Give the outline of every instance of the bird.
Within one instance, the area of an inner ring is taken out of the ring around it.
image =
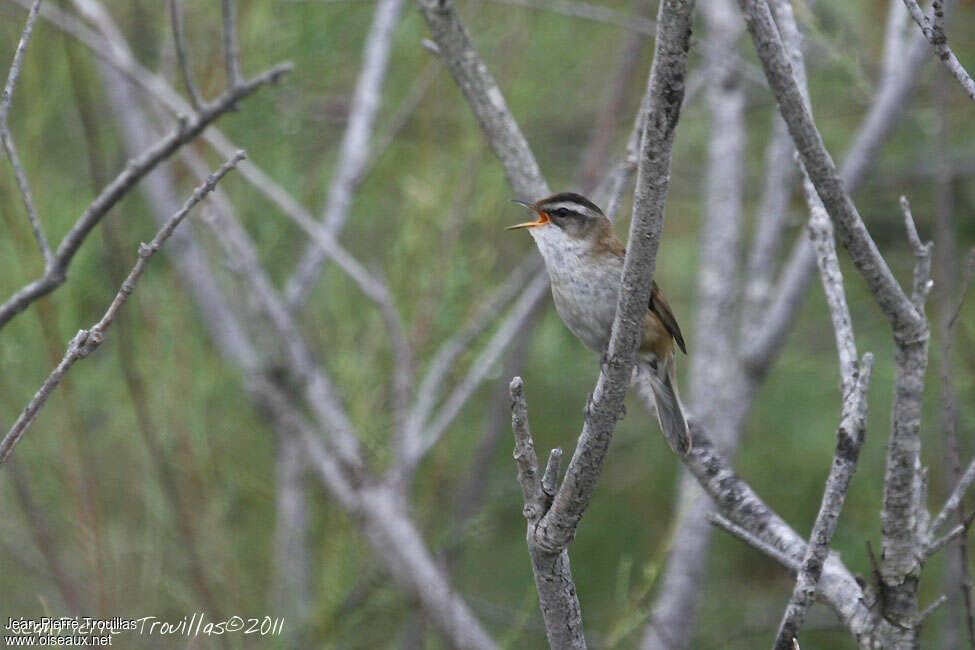
[[[626,248],[613,233],[612,223],[595,203],[578,193],[562,192],[531,202],[518,199],[511,200],[535,212],[538,220],[511,225],[508,230],[527,229],[543,258],[551,283],[551,290],[556,310],[567,328],[585,345],[605,357],[615,316]],[[685,411],[678,392],[676,376],[676,348],[686,355],[686,345],[678,323],[658,284],[653,282],[636,361],[637,377],[645,377],[652,389],[659,425],[672,448],[681,455],[690,453],[691,444]]]

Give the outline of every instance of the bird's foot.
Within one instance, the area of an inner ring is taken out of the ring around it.
[[[583,410],[584,420],[588,421],[592,412],[593,402],[593,394],[590,392],[587,398],[586,403]]]
[[[608,369],[609,361],[608,350],[604,349],[601,353],[600,358],[600,367],[601,371],[604,375],[608,375]]]

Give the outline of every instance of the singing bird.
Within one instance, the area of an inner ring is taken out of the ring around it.
[[[626,247],[614,236],[611,222],[592,201],[577,193],[560,193],[532,202],[514,200],[537,213],[538,220],[511,226],[507,229],[528,229],[544,259],[556,309],[568,329],[588,347],[604,354],[608,345],[616,309]],[[686,420],[676,381],[675,345],[686,355],[686,346],[678,324],[658,285],[654,280],[644,323],[642,341],[637,353],[638,376],[649,382],[655,401],[659,424],[669,443],[680,454],[689,453],[691,445]]]

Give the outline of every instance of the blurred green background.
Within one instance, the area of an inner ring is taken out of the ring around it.
[[[15,452],[16,464],[51,532],[50,543],[90,615],[179,619],[202,608],[200,592],[154,464],[171,466],[206,569],[204,581],[227,615],[290,617],[272,599],[275,504],[274,435],[244,397],[239,375],[218,356],[167,258],[155,259],[104,346],[72,371]],[[531,248],[529,237],[502,231],[523,215],[451,76],[419,45],[429,31],[409,3],[397,32],[377,130],[381,133],[417,80],[429,75],[434,81],[357,196],[342,240],[366,265],[383,267],[422,365]],[[244,73],[254,74],[285,58],[297,66],[280,86],[262,90],[217,123],[221,129],[316,215],[324,200],[373,7],[369,2],[241,1],[238,7]],[[413,514],[432,550],[453,549],[452,582],[505,648],[544,647],[507,428],[483,477],[487,496],[472,521],[458,532],[454,504],[507,377],[500,364],[419,471],[412,496]],[[627,32],[619,27],[533,9],[468,1],[458,8],[555,191],[572,189]],[[645,412],[634,401],[618,429],[597,491],[570,551],[575,577],[593,646],[628,648],[637,644],[668,547],[678,464]],[[9,116],[43,224],[55,242],[125,160],[91,54],[40,20]],[[834,340],[817,278],[789,342],[757,399],[735,464],[739,472],[799,533],[809,532],[831,459],[840,406]],[[932,56],[922,69],[908,107],[854,199],[898,277],[908,284],[912,262],[896,201],[908,194],[923,239],[931,238],[938,163],[949,161],[957,261],[975,241],[975,107]],[[70,337],[100,317],[155,223],[137,191],[116,207],[78,252],[65,285],[0,330],[0,421],[9,426],[56,363]],[[417,611],[414,600],[391,584],[344,513],[309,477],[310,616],[307,648],[397,648]],[[379,467],[389,455],[389,353],[381,319],[345,277],[331,267],[320,281],[301,322]],[[830,0],[798,13],[810,41],[808,59],[813,108],[829,149],[839,161],[867,107],[878,73],[887,3]],[[875,354],[867,443],[833,544],[851,570],[870,576],[864,541],[879,543],[879,512],[892,386],[892,342],[885,322],[842,250],[840,254],[859,348]],[[695,648],[767,647],[792,588],[791,578],[770,560],[722,533],[716,533]],[[548,302],[530,336],[522,362],[536,446],[572,449],[599,363],[563,326]],[[684,110],[678,131],[666,226],[656,275],[692,345],[707,128],[706,104],[700,94]],[[0,483],[0,618],[64,614],[67,610],[8,475]],[[307,242],[298,230],[240,178],[223,181],[273,277],[282,284]],[[4,298],[44,270],[7,163],[0,174],[0,293]],[[166,5],[158,0],[107,1],[142,63],[179,86]],[[196,80],[207,98],[223,89],[219,3],[186,2],[187,36]],[[959,320],[954,366],[963,463],[975,452],[971,428],[975,420],[975,301],[969,301]],[[950,484],[941,424],[938,343],[932,341],[922,439],[934,509]],[[747,201],[751,215],[759,193],[772,106],[767,90],[745,81],[748,105]],[[853,647],[831,613],[817,606],[805,631],[803,649]],[[649,70],[652,42],[647,38],[618,120],[614,149],[623,146]],[[975,66],[975,5],[967,1],[953,17],[949,39],[963,63]],[[23,26],[25,11],[5,0],[0,3],[0,48],[5,71]],[[141,398],[162,445],[162,457],[148,452],[124,365],[145,389]],[[945,590],[941,556],[924,571],[922,607]],[[924,647],[937,647],[945,614],[936,614],[924,631]],[[284,647],[285,642],[228,637],[222,647]],[[796,192],[790,241],[805,214]],[[621,237],[628,225],[629,199],[616,225]],[[427,633],[425,647],[443,647],[435,632]],[[633,4],[615,0],[605,5],[629,13]],[[194,178],[177,166],[187,193]],[[741,42],[744,59],[755,62],[750,44]],[[218,163],[202,142],[193,145]]]

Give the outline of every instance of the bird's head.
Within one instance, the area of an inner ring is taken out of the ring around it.
[[[572,239],[583,239],[598,238],[611,229],[610,221],[594,203],[580,194],[568,192],[555,194],[532,203],[520,200],[513,201],[534,211],[538,216],[538,220],[510,226],[509,230],[526,228],[544,230],[556,228]]]

